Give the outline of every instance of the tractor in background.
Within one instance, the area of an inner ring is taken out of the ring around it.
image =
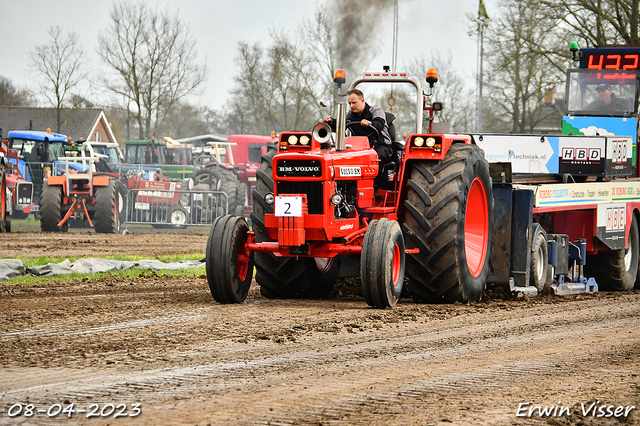
[[[9,205],[10,203],[9,198],[11,195],[7,187],[6,175],[9,164],[6,157],[6,154],[8,150],[8,144],[2,140],[2,131],[0,128],[0,233],[5,232],[11,232],[11,222],[9,218]]]
[[[58,161],[65,161],[65,169],[61,175],[51,176],[46,180],[43,186],[40,209],[41,230],[45,232],[68,232],[68,221],[71,217],[77,221],[85,221],[99,233],[119,233],[126,212],[126,188],[120,179],[120,174],[104,171],[98,171],[95,164],[101,162],[101,157],[92,155],[88,146],[83,145],[80,157],[59,157]]]

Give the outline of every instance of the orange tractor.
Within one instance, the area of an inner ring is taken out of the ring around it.
[[[99,233],[119,233],[121,225],[125,218],[126,206],[126,187],[120,180],[119,174],[107,172],[96,172],[96,163],[100,163],[100,158],[96,156],[87,156],[87,147],[83,146],[80,157],[62,157],[58,159],[65,162],[64,172],[60,175],[49,177],[43,185],[40,209],[41,230],[45,232],[68,232],[68,219],[84,220]],[[77,167],[69,167],[71,162]]]

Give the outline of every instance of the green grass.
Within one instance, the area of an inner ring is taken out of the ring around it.
[[[99,280],[104,277],[117,277],[122,279],[155,276],[183,276],[187,277],[194,276],[199,276],[206,273],[204,267],[192,267],[178,270],[166,270],[156,271],[140,268],[132,268],[121,271],[112,271],[103,273],[89,274],[74,273],[49,277],[24,276],[18,277],[4,281],[0,281],[0,286],[26,286],[47,285],[47,283],[54,281],[69,281],[87,279],[93,281]],[[21,259],[27,266],[32,267],[42,266],[51,263],[59,263],[67,259],[73,263],[81,257],[51,257],[41,256],[36,258]],[[158,256],[153,259],[166,263],[188,260],[190,261],[203,259],[205,255],[202,253],[194,253],[188,255]],[[125,255],[117,255],[115,256],[107,256],[103,258],[105,259],[124,261],[150,260],[148,257]],[[20,258],[18,255],[14,258]]]

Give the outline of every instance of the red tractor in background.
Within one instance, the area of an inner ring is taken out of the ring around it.
[[[7,188],[7,181],[6,176],[9,163],[5,155],[6,155],[8,149],[7,142],[2,141],[1,128],[0,131],[0,232],[11,232],[11,222],[9,219],[9,210],[8,212],[9,202],[8,198],[10,194]]]
[[[251,210],[252,200],[251,194],[256,184],[256,174],[259,169],[262,155],[266,154],[269,144],[274,145],[277,139],[270,137],[254,135],[229,135],[227,142],[209,142],[210,148],[208,155],[200,155],[196,160],[204,158],[208,159],[204,167],[195,172],[190,179],[189,184],[190,189],[220,190],[229,195],[229,213],[248,216]]]
[[[339,102],[335,142],[328,126],[320,122],[312,132],[282,132],[276,149],[272,148],[263,156],[253,197],[252,231],[243,217],[230,215],[217,218],[212,227],[206,249],[206,267],[208,283],[214,299],[221,303],[240,303],[246,298],[255,268],[262,295],[269,298],[326,297],[333,289],[343,258],[359,259],[359,273],[366,302],[371,306],[381,308],[394,306],[401,295],[406,274],[411,295],[417,301],[478,301],[485,287],[489,270],[493,201],[489,166],[482,152],[467,135],[430,134],[435,104],[427,105],[420,81],[405,74],[384,72],[368,74],[351,82],[351,89],[363,82],[406,83],[416,87],[416,132],[407,138],[406,144],[394,143],[394,155],[381,174],[390,178],[381,185],[374,185],[380,166],[377,154],[365,136],[344,136],[349,127],[360,123],[346,123],[345,103]],[[339,92],[345,81],[344,72],[340,69],[334,78]],[[436,70],[430,70],[426,78],[431,89],[437,80]],[[423,112],[428,111],[429,133],[422,133]]]

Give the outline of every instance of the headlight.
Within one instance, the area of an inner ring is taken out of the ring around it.
[[[25,201],[26,204],[30,204],[31,203],[31,199],[30,198],[26,198]]]
[[[264,198],[265,203],[269,205],[270,205],[274,204],[275,198],[274,194],[272,193],[267,193]]]
[[[21,197],[18,198],[18,203],[21,204],[25,203],[24,202],[23,198]]]
[[[422,147],[424,144],[424,139],[421,137],[416,137],[414,140],[414,145],[418,147]]]
[[[298,139],[297,136],[293,135],[290,135],[288,139],[288,143],[291,145],[296,145],[298,143]]]
[[[310,140],[310,138],[308,136],[304,135],[300,137],[300,144],[303,145],[308,145]]]
[[[435,140],[433,137],[428,137],[426,141],[426,145],[429,147],[433,147],[434,146],[436,141]]]
[[[344,199],[342,195],[337,193],[331,197],[331,203],[337,206],[341,205]]]

